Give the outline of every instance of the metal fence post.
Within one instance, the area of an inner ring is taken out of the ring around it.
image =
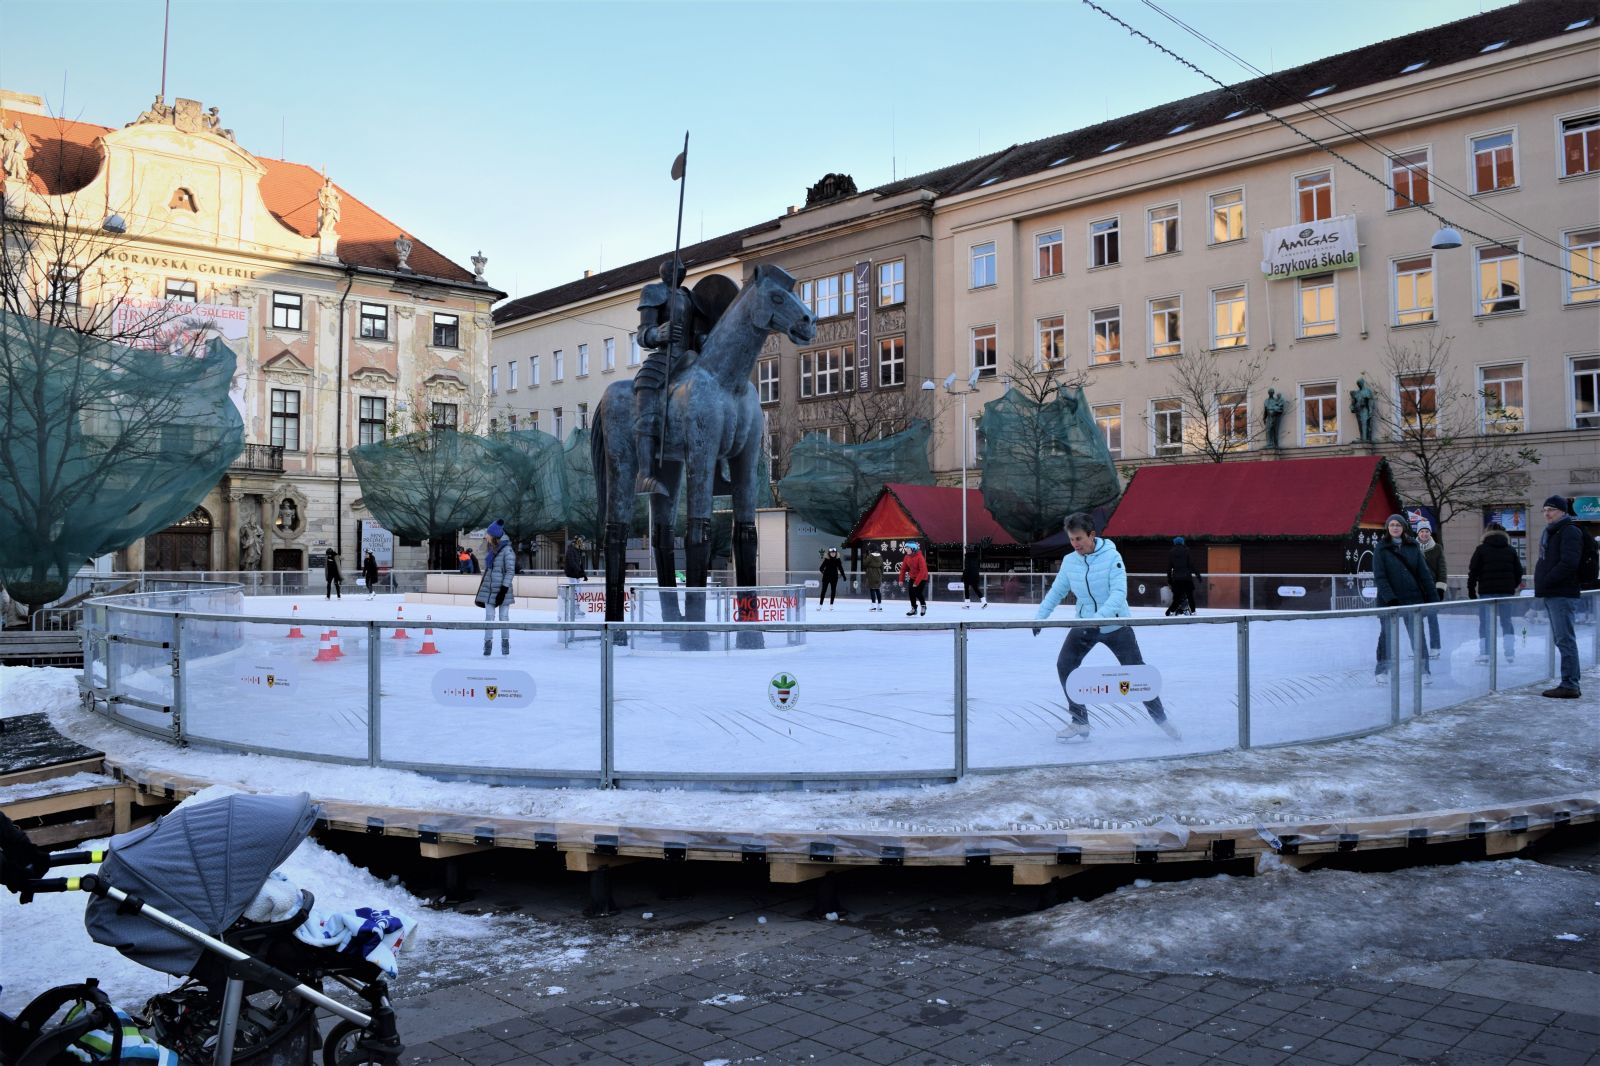
[[[1385,651],[1387,661],[1386,668],[1388,672],[1391,704],[1390,713],[1391,725],[1398,725],[1401,719],[1400,710],[1400,689],[1401,659],[1398,646],[1399,618],[1398,612],[1392,612],[1382,619]]]
[[[1242,750],[1248,750],[1251,746],[1249,620],[1241,619],[1236,623],[1237,679],[1238,746]]]
[[[1547,626],[1548,634],[1546,644],[1547,678],[1552,679],[1557,678],[1557,652],[1554,639],[1554,624],[1550,622]],[[1548,609],[1546,611],[1548,624]]]
[[[603,789],[614,787],[614,739],[613,662],[613,630],[608,622],[600,633],[601,659],[601,719],[600,785]]]
[[[1480,604],[1480,626],[1487,625],[1487,648],[1489,673],[1488,688],[1490,692],[1498,691],[1498,673],[1500,618],[1501,603],[1498,598],[1489,599],[1486,606]]]
[[[1426,622],[1425,608],[1419,605],[1412,609],[1415,617],[1415,625],[1411,635],[1412,639],[1414,662],[1412,688],[1412,717],[1420,716],[1422,709],[1422,691],[1425,669],[1427,669]]]
[[[368,765],[375,767],[381,765],[381,675],[380,662],[381,632],[376,622],[368,621],[366,625],[367,639],[367,702],[368,718],[367,757]]]
[[[953,728],[955,777],[959,780],[966,775],[968,758],[967,745],[967,632],[964,624],[957,621],[954,633],[954,713]]]
[[[172,676],[172,726],[176,742],[181,746],[185,743],[185,726],[184,722],[185,702],[182,662],[183,654],[182,649],[183,615],[175,612],[173,616],[173,628],[170,652],[170,660]]]

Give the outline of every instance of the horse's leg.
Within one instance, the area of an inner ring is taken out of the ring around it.
[[[686,571],[686,586],[692,590],[703,590],[707,584],[711,544],[710,529],[714,475],[718,458],[714,452],[717,435],[709,432],[700,436],[700,448],[690,450],[685,462],[687,500]],[[705,622],[705,596],[703,592],[690,591],[686,596],[687,621]],[[683,647],[693,650],[706,650],[709,646],[709,634],[701,632],[688,634]]]
[[[743,448],[730,458],[733,514],[734,521],[732,534],[735,569],[735,584],[742,589],[749,589],[757,585],[757,541],[755,515],[757,488],[759,439],[752,433],[747,433]],[[740,593],[736,608],[735,619],[755,621],[754,593]],[[763,632],[740,630],[737,635],[736,646],[741,649],[764,648]]]
[[[666,494],[656,493],[651,497],[652,519],[651,537],[659,588],[666,590],[675,590],[677,586],[674,538],[674,523],[682,474],[682,463],[663,460],[659,464],[658,482]],[[677,591],[659,593],[661,616],[663,622],[677,622],[682,620]]]

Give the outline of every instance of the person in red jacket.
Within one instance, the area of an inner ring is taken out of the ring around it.
[[[921,551],[919,543],[914,541],[905,543],[905,554],[899,566],[899,581],[907,589],[910,606],[906,616],[917,616],[919,600],[921,605],[921,614],[925,616],[927,609],[927,588],[929,573],[926,559]]]

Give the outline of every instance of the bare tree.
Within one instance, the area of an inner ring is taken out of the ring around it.
[[[1530,477],[1528,468],[1542,461],[1537,449],[1517,444],[1517,436],[1525,430],[1521,400],[1463,384],[1449,356],[1453,338],[1428,335],[1405,344],[1389,343],[1382,368],[1394,393],[1392,400],[1375,404],[1377,418],[1394,445],[1384,449],[1398,482],[1416,492],[1433,511],[1441,527],[1458,515],[1524,496]],[[1435,533],[1443,540],[1442,528]]]
[[[1007,386],[1016,390],[1036,404],[1046,404],[1055,399],[1059,392],[1085,388],[1088,381],[1088,370],[1080,369],[1069,372],[1064,365],[1049,364],[1041,361],[1031,362],[1024,358],[1013,356],[1006,379]]]
[[[1209,461],[1219,463],[1244,450],[1264,432],[1263,420],[1250,408],[1257,401],[1253,394],[1260,384],[1265,364],[1260,356],[1188,349],[1170,362],[1168,400],[1179,402],[1182,416],[1181,445],[1184,451],[1204,455]],[[1151,415],[1147,412],[1143,417],[1149,422]]]
[[[922,390],[907,386],[902,388],[854,391],[802,405],[799,427],[802,435],[807,432],[827,432],[836,443],[852,445],[878,440],[903,431],[919,418],[925,417],[930,403],[923,398]]]

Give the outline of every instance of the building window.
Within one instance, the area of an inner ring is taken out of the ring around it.
[[[1179,456],[1183,452],[1184,416],[1182,401],[1178,399],[1159,399],[1152,402],[1153,454],[1157,456]]]
[[[1117,265],[1120,261],[1120,218],[1115,217],[1090,223],[1090,268]]]
[[[1479,298],[1476,313],[1481,316],[1513,312],[1522,310],[1520,249],[1516,246],[1494,245],[1476,249]]]
[[[816,317],[815,285],[813,281],[807,280],[799,282],[799,290],[798,297],[812,315]]]
[[[578,416],[577,429],[581,430],[585,430],[589,428],[589,402],[580,402],[578,405]]]
[[[433,430],[457,430],[459,423],[459,413],[457,404],[433,402],[431,406],[431,422]]]
[[[577,378],[583,378],[589,376],[590,368],[589,347],[587,343],[580,343],[577,347]]]
[[[1177,203],[1149,209],[1147,213],[1148,245],[1148,255],[1158,256],[1180,252],[1179,226],[1180,220],[1180,212]]]
[[[1306,276],[1298,279],[1299,297],[1299,336],[1304,337],[1328,336],[1337,333],[1337,303],[1335,277],[1333,273]]]
[[[628,362],[630,366],[636,366],[640,365],[642,356],[637,333],[629,333],[629,358]]]
[[[509,431],[514,431],[518,429],[519,421],[519,417],[517,412],[508,412],[507,419]]]
[[[1568,177],[1600,171],[1600,113],[1561,120],[1562,166],[1561,177]]]
[[[980,377],[995,377],[998,371],[997,352],[997,327],[993,324],[971,328],[971,343],[972,365],[978,372]]]
[[[1574,429],[1600,429],[1600,356],[1587,356],[1572,360],[1572,389],[1574,420]]]
[[[297,452],[300,448],[300,394],[297,390],[272,389],[270,399],[270,445]]]
[[[169,301],[197,303],[197,283],[191,280],[168,279],[165,284],[165,299]]]
[[[1064,273],[1064,253],[1063,230],[1057,229],[1036,235],[1036,278],[1056,277]]]
[[[1243,190],[1232,190],[1212,195],[1210,201],[1212,227],[1211,240],[1215,245],[1245,239],[1245,207]]]
[[[973,289],[997,285],[996,246],[994,242],[987,242],[971,247],[970,278],[969,287]]]
[[[1513,130],[1474,138],[1471,142],[1473,169],[1473,193],[1481,193],[1515,186],[1515,135]]]
[[[383,304],[363,302],[359,306],[359,336],[364,339],[384,341],[389,340],[388,321],[388,307]]]
[[[564,354],[563,350],[557,349],[552,352],[553,373],[552,378],[553,382],[558,383],[564,381]]]
[[[820,396],[837,395],[851,390],[854,370],[854,348],[850,346],[819,350],[802,356],[802,374],[810,367],[812,377],[812,383],[809,395]]]
[[[540,417],[539,412],[536,410],[531,412],[530,411],[528,424],[530,429],[535,430],[539,430]]]
[[[1096,364],[1112,363],[1120,361],[1121,350],[1120,335],[1120,306],[1095,309],[1090,312],[1092,361]]]
[[[763,404],[776,403],[779,399],[779,370],[778,359],[774,357],[759,360],[757,366],[757,385],[759,402]]]
[[[538,355],[534,355],[529,358],[529,381],[530,387],[538,387],[541,383],[541,357]]]
[[[1245,448],[1250,438],[1248,396],[1245,391],[1219,393],[1215,400],[1217,441],[1224,449],[1233,450]]]
[[[1396,381],[1402,433],[1413,438],[1431,439],[1437,436],[1437,400],[1435,375],[1432,373],[1401,375]]]
[[[1600,300],[1600,229],[1592,229],[1565,234],[1568,261],[1567,288],[1567,303],[1582,303]]]
[[[1431,254],[1393,261],[1393,302],[1396,326],[1435,322],[1435,308],[1433,258]]]
[[[839,277],[834,275],[828,277],[816,279],[814,292],[815,314],[818,319],[840,315],[839,288]]]
[[[497,394],[499,391],[500,375],[498,365],[492,365],[490,368],[490,390],[491,394]]]
[[[1296,208],[1296,222],[1302,223],[1332,218],[1333,190],[1332,170],[1322,170],[1314,173],[1299,176],[1295,180]]]
[[[1516,433],[1526,430],[1524,403],[1524,366],[1521,362],[1483,367],[1480,372],[1480,393],[1482,400],[1482,425],[1485,433]]]
[[[878,343],[878,383],[880,387],[890,387],[903,385],[905,381],[905,337],[892,337],[880,339]]]
[[[1182,349],[1181,326],[1181,295],[1149,300],[1150,344],[1150,354],[1151,358],[1180,355]]]
[[[1213,329],[1212,348],[1217,349],[1243,347],[1247,345],[1247,300],[1245,285],[1212,290],[1213,312]]]
[[[905,261],[900,259],[878,264],[878,291],[877,302],[879,307],[905,303]]]
[[[1036,347],[1035,370],[1058,370],[1063,368],[1066,362],[1065,339],[1065,321],[1063,316],[1050,316],[1036,320]]]
[[[1095,406],[1091,409],[1095,422],[1103,434],[1105,442],[1112,459],[1119,459],[1122,455],[1122,405],[1119,403]]]
[[[77,267],[69,264],[56,263],[48,270],[48,302],[60,305],[78,306],[81,302],[81,273]]]
[[[386,400],[382,397],[369,397],[363,396],[358,398],[358,443],[362,445],[377,443],[385,439]]]
[[[563,439],[564,427],[564,422],[563,409],[560,407],[553,407],[553,428],[554,436],[559,440]]]
[[[841,289],[841,314],[853,314],[855,310],[855,277],[853,271],[847,271],[840,275]]]
[[[459,316],[455,314],[440,313],[435,312],[432,319],[432,343],[433,347],[450,348],[459,348]]]
[[[812,397],[814,366],[815,361],[811,352],[800,352],[799,357],[799,394],[802,399]]]
[[[1302,443],[1307,446],[1334,445],[1338,443],[1339,421],[1338,386],[1335,381],[1302,385],[1301,392],[1302,422],[1303,430]]]
[[[272,301],[272,329],[303,331],[303,297],[298,294],[274,291]]]
[[[610,372],[616,369],[616,347],[614,338],[603,338],[603,372]]]
[[[1429,149],[1425,148],[1390,157],[1390,184],[1393,190],[1390,209],[1397,210],[1431,203],[1430,160]]]

